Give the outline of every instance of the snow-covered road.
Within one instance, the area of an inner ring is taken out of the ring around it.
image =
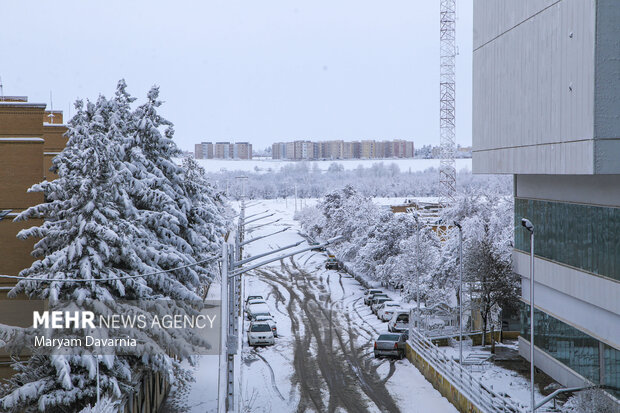
[[[363,289],[357,281],[343,273],[324,269],[325,253],[307,252],[252,272],[244,277],[244,288],[246,295],[260,294],[265,297],[277,321],[279,336],[274,347],[250,348],[244,336],[242,374],[242,402],[247,411],[257,412],[328,411],[364,412],[369,411],[438,412],[456,412],[455,408],[430,385],[413,365],[406,360],[375,360],[372,353],[373,342],[379,332],[386,332],[385,323],[379,321],[362,300]],[[282,220],[275,224],[246,235],[247,239],[270,233],[284,225],[290,226],[291,230],[248,245],[245,254],[254,255],[299,241],[302,237],[294,220],[291,201],[286,209],[284,201],[262,201],[247,213],[268,209]]]
[[[276,320],[279,335],[274,346],[255,348],[248,346],[246,331],[243,337],[241,376],[241,400],[244,412],[399,412],[457,413],[456,409],[432,387],[415,367],[406,360],[374,359],[372,344],[378,333],[386,331],[386,323],[380,322],[363,302],[363,288],[357,281],[346,274],[324,269],[326,253],[306,252],[284,260],[267,265],[245,275],[243,279],[245,295],[264,295]],[[202,356],[191,370],[196,382],[173,390],[164,410],[167,413],[190,412],[217,412],[218,356]],[[290,230],[246,245],[243,258],[279,248],[302,240],[298,223],[293,219],[294,203],[290,200],[266,200],[252,203],[246,215],[268,210],[276,214],[263,222],[281,219],[277,223],[263,227],[246,235],[246,240],[268,234],[287,226]],[[210,293],[220,290],[215,285]],[[249,323],[244,320],[244,331]]]

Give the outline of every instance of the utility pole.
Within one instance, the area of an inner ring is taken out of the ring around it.
[[[221,269],[221,329],[219,378],[218,399],[218,413],[227,413],[227,392],[228,370],[228,350],[227,346],[228,330],[228,286],[229,272],[228,263],[229,265],[228,243],[223,242],[222,246]]]
[[[462,308],[463,296],[462,292],[463,288],[462,277],[463,272],[462,257],[462,244],[463,240],[462,231],[462,227],[459,222],[454,221],[454,225],[458,228],[459,232],[459,364],[462,365],[462,339],[463,341],[462,332]],[[483,338],[485,333],[483,330]]]

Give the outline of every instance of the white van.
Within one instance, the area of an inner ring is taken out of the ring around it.
[[[393,313],[392,317],[388,323],[388,332],[403,332],[408,331],[409,325],[409,310],[400,310]]]

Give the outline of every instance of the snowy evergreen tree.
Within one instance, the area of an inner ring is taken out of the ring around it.
[[[152,306],[151,310],[118,302],[118,299],[151,301],[158,298],[200,299],[200,287],[209,280],[209,263],[178,271],[161,272],[209,258],[204,254],[215,249],[226,228],[221,216],[226,207],[204,180],[192,181],[198,172],[190,167],[184,171],[172,163],[169,157],[178,152],[170,140],[171,130],[163,138],[156,128],[166,124],[153,110],[159,105],[156,92],[149,93],[149,101],[134,113],[130,111],[131,98],[120,81],[115,98],[109,101],[101,97],[94,103],[76,102],[77,113],[69,123],[67,147],[52,160],[59,179],[32,186],[30,190],[44,193],[48,202],[27,209],[16,219],[45,218],[44,224],[20,232],[19,238],[35,237],[41,239],[35,244],[33,255],[39,259],[19,274],[28,278],[19,282],[11,292],[11,297],[24,292],[28,297],[49,299],[50,304],[69,303],[77,310],[85,308],[91,299],[98,300],[101,312],[152,317],[155,310],[182,313],[186,308],[170,301]],[[185,376],[179,361],[168,356],[169,350],[183,359],[195,345],[205,344],[201,339],[179,329],[148,331],[126,328],[113,334],[134,336],[142,343],[133,354],[105,354],[98,363],[96,356],[78,351],[73,354],[40,354],[34,349],[34,355],[26,361],[15,363],[16,374],[0,389],[0,405],[4,411],[76,411],[93,402],[95,395],[95,368],[99,362],[102,392],[116,399],[133,389],[133,377],[138,371],[159,372],[171,382]],[[3,329],[1,340],[11,343],[16,336],[27,335],[14,329]]]
[[[172,139],[174,133],[172,123],[160,116],[157,111],[163,102],[158,100],[159,92],[157,86],[148,91],[147,102],[136,109],[133,114],[133,125],[124,143],[125,163],[130,168],[136,183],[130,190],[130,196],[137,209],[140,222],[157,237],[159,243],[158,250],[141,257],[146,261],[158,265],[164,269],[173,269],[184,265],[193,264],[219,252],[217,245],[220,243],[226,229],[226,223],[221,218],[222,205],[220,200],[210,197],[215,194],[205,186],[204,181],[188,187],[185,172],[172,159],[181,153]],[[174,290],[173,298],[183,299],[196,299],[195,291],[205,287],[213,277],[215,269],[212,265],[194,265],[171,273],[179,288]],[[143,246],[147,252],[152,249],[150,240],[143,239]],[[166,280],[162,279],[161,289],[166,289]],[[200,193],[203,188],[206,192]]]

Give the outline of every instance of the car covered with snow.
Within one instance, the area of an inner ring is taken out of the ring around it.
[[[247,335],[248,339],[248,343],[250,346],[267,345],[274,345],[275,343],[274,335],[271,327],[268,322],[259,322],[255,321],[250,324]]]
[[[257,303],[255,304],[249,304],[246,308],[246,312],[248,320],[253,320],[257,316],[271,316],[270,310],[269,306],[265,303]]]
[[[405,334],[395,333],[381,333],[374,343],[374,357],[377,358],[385,356],[394,357],[401,359],[405,356],[405,346],[407,338]]]
[[[370,300],[376,295],[379,294],[383,294],[385,293],[381,290],[377,289],[371,289],[373,290],[368,290],[368,291],[364,296],[364,304],[368,305],[370,304]]]
[[[395,311],[392,317],[388,323],[388,332],[399,332],[408,331],[409,325],[409,310],[402,310],[398,311]]]
[[[378,306],[377,315],[378,318],[383,321],[389,321],[396,310],[402,309],[399,303],[392,301],[388,301]]]
[[[261,298],[255,298],[250,300],[249,299],[246,303],[246,306],[248,306],[256,304],[267,304],[265,300]]]
[[[257,322],[265,322],[269,324],[270,324],[273,333],[276,338],[278,337],[276,322],[273,317],[274,316],[268,315],[258,315],[254,317],[254,321]]]
[[[379,297],[374,299],[373,300],[371,306],[371,311],[375,314],[377,314],[378,310],[378,306],[386,302],[391,301],[392,301],[391,298],[387,297]]]
[[[374,294],[370,300],[369,299],[368,305],[372,308],[373,305],[380,299],[387,299],[383,301],[386,301],[391,299],[386,294],[380,293],[382,294]]]
[[[249,295],[246,299],[246,306],[248,305],[250,301],[258,299],[260,300],[264,300],[264,297],[261,295]]]

